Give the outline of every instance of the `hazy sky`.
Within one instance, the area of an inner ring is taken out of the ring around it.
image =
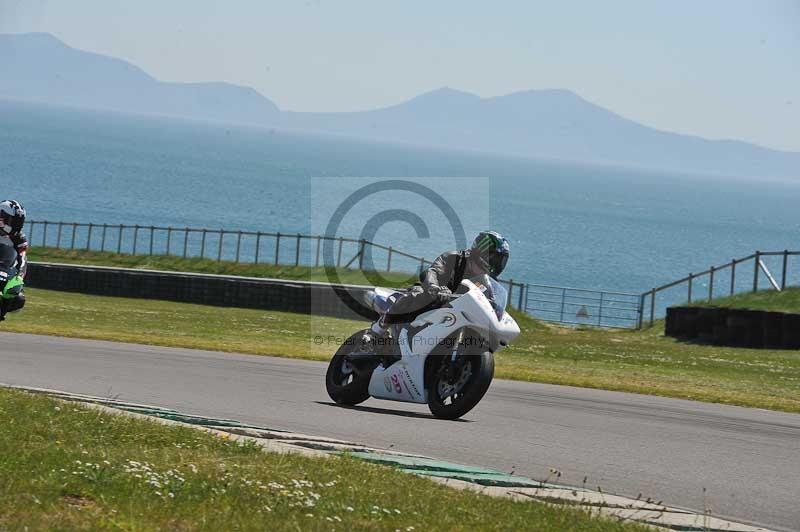
[[[430,0],[426,1],[332,0],[265,1],[151,0],[0,0],[0,32],[47,31],[74,47],[120,57],[137,64],[156,77],[168,81],[225,81],[254,87],[284,109],[303,111],[338,111],[367,109],[396,103],[431,89],[447,85],[488,97],[531,88],[567,88],[622,115],[657,128],[715,138],[738,138],[771,147],[800,151],[800,0],[679,0],[530,1],[509,2]]]

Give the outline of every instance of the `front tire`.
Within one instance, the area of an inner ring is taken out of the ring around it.
[[[372,371],[363,367],[359,367],[348,359],[346,355],[357,349],[360,344],[360,340],[366,331],[359,331],[343,343],[339,348],[329,364],[326,376],[326,387],[329,397],[338,404],[352,406],[363,402],[370,397],[368,389]]]
[[[437,366],[431,371],[427,385],[429,399],[428,404],[430,410],[435,417],[445,419],[457,419],[464,415],[476,406],[486,393],[492,381],[494,372],[494,360],[492,352],[487,351],[477,354],[465,355],[460,373],[455,379],[447,380],[444,374],[447,366],[450,362],[447,356],[438,357]]]

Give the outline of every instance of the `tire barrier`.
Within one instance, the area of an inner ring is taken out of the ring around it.
[[[378,314],[358,315],[342,301],[341,294],[342,290],[360,300],[371,287],[352,285],[333,285],[326,283],[186,273],[61,264],[29,263],[26,285],[36,288],[106,296],[163,300],[226,307],[236,307],[291,312],[351,319],[375,319]]]
[[[743,309],[714,307],[684,307],[668,307],[665,328],[665,335],[685,340],[724,346],[777,349],[800,349],[800,314],[793,314],[778,312]]]

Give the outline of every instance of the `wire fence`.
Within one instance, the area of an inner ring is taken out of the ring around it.
[[[542,320],[566,324],[616,328],[634,328],[639,326],[642,309],[639,294],[613,291],[603,291],[545,285],[527,284],[523,311]]]
[[[370,271],[399,272],[420,272],[431,264],[430,260],[404,251],[367,240],[338,236],[312,235],[297,233],[268,232],[182,227],[173,227],[30,220],[26,222],[28,237],[32,245],[62,249],[110,252],[119,254],[176,256],[184,258],[199,258],[240,263],[317,267],[332,267]],[[510,306],[519,310],[523,308],[524,283],[507,280],[500,281],[508,287]]]
[[[182,227],[171,227],[33,220],[27,222],[29,241],[34,245],[63,249],[112,252],[120,254],[176,256],[186,258],[201,258],[242,263],[357,269],[363,271],[420,272],[432,263],[426,258],[367,240],[336,236]],[[750,291],[765,287],[781,290],[800,279],[793,279],[800,251],[755,251],[755,253],[663,285],[642,293],[585,289],[526,283],[511,279],[499,281],[507,286],[510,307],[527,313],[542,320],[566,324],[621,328],[642,328],[664,315],[668,306]]]
[[[691,273],[683,278],[652,289],[640,295],[640,306],[643,310],[638,328],[646,324],[652,326],[655,320],[665,314],[667,307],[679,304],[703,301],[711,302],[716,297],[730,296],[745,292],[755,292],[763,288],[781,291],[798,282],[797,276],[800,272],[797,264],[800,251],[757,251],[752,254],[697,273]]]

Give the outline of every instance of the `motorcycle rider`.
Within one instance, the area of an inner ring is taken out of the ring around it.
[[[448,251],[439,256],[428,269],[420,274],[420,281],[407,290],[405,294],[400,295],[383,315],[373,323],[368,332],[363,335],[362,342],[367,351],[371,351],[388,330],[388,326],[393,323],[409,323],[418,315],[436,306],[445,304],[464,278],[469,278],[486,273],[495,279],[503,272],[509,257],[509,242],[496,231],[484,231],[478,234],[470,248],[458,251]]]
[[[24,278],[27,271],[27,261],[28,239],[22,231],[26,214],[24,207],[18,201],[12,200],[0,201],[0,245],[7,245],[13,247],[17,254],[17,258],[15,266],[20,277]],[[0,300],[0,304],[4,307],[0,311],[0,315],[22,309],[25,303],[25,296],[21,294],[10,300]]]

